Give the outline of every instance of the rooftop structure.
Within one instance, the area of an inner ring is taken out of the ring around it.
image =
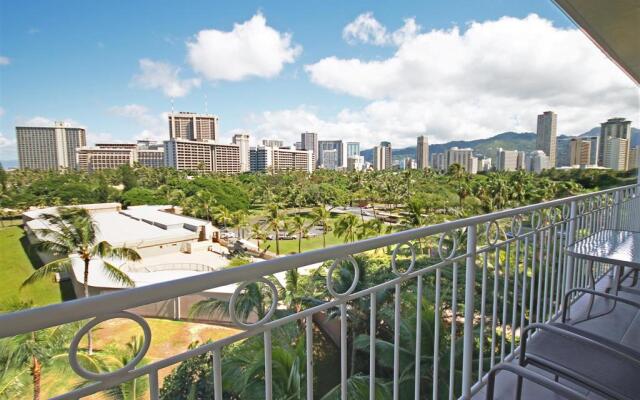
[[[170,139],[180,139],[197,141],[201,142],[212,141],[216,141],[218,133],[218,117],[210,114],[202,114],[187,112],[179,112],[168,114],[169,130],[169,135]]]

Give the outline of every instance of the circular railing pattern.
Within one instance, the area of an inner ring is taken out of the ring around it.
[[[536,210],[531,213],[530,218],[531,225],[534,230],[539,230],[541,227],[543,223],[543,217],[540,211]]]
[[[448,260],[453,258],[456,254],[456,250],[458,246],[458,240],[457,235],[453,232],[443,232],[440,236],[438,244],[438,253],[441,260]],[[452,242],[451,248],[448,254],[444,254],[444,249],[445,239],[448,235],[451,238]]]
[[[391,265],[393,273],[398,276],[403,276],[408,274],[412,272],[414,268],[416,260],[416,252],[415,248],[413,244],[408,242],[403,243],[399,243],[394,249],[392,253],[391,261]],[[411,261],[409,266],[405,272],[400,272],[397,270],[396,259],[398,253],[401,247],[407,245],[411,253]]]
[[[273,282],[263,277],[261,277],[253,281],[246,281],[239,285],[233,293],[229,302],[229,312],[232,322],[241,329],[247,330],[256,328],[268,322],[276,311],[278,302],[278,295],[277,290]],[[254,283],[264,283],[271,291],[272,302],[268,311],[262,319],[254,323],[247,323],[239,320],[236,311],[236,304],[241,293],[248,285]]]
[[[359,268],[357,263],[353,256],[350,255],[345,257],[334,260],[334,261],[328,270],[326,279],[327,289],[332,296],[336,298],[346,297],[351,294],[355,290],[359,280]],[[353,281],[351,285],[345,292],[341,293],[336,292],[333,286],[333,273],[335,269],[339,266],[342,261],[349,261],[352,265],[354,269],[354,274]]]
[[[73,371],[80,376],[88,380],[105,381],[116,377],[121,376],[134,369],[137,364],[144,358],[149,348],[152,336],[150,327],[144,318],[138,315],[124,311],[121,312],[100,316],[93,319],[79,330],[72,339],[69,349],[69,363]],[[119,369],[115,371],[104,373],[97,373],[86,370],[79,363],[77,357],[78,347],[82,337],[99,324],[110,319],[128,319],[137,323],[142,329],[144,336],[143,344],[137,355],[125,365]]]
[[[500,228],[498,222],[494,220],[487,223],[486,224],[486,233],[487,241],[490,246],[495,246],[499,240],[500,232]],[[495,227],[495,234],[491,236],[491,230],[492,226]]]
[[[514,236],[518,236],[522,233],[523,223],[523,218],[521,214],[517,214],[512,217],[510,226],[511,228],[511,232]]]

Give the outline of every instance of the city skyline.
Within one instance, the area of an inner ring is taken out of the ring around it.
[[[57,6],[36,2],[23,7],[3,2],[3,12],[14,17],[0,28],[5,39],[0,45],[0,160],[16,160],[15,126],[66,120],[85,128],[94,142],[164,139],[167,112],[176,111],[212,112],[220,116],[220,142],[229,144],[234,133],[249,133],[256,141],[276,136],[292,145],[302,131],[318,132],[323,138],[359,141],[364,149],[387,139],[400,149],[414,143],[416,135],[427,134],[433,144],[464,138],[478,138],[505,131],[535,132],[535,112],[551,108],[563,116],[557,134],[579,134],[612,116],[624,116],[634,120],[638,109],[637,88],[551,4],[535,2],[502,5],[484,1],[464,8],[434,3],[406,2],[392,6],[355,2],[344,7],[344,13],[336,19],[329,4],[301,8],[290,5],[242,4],[219,12],[206,4],[187,8],[159,7],[143,3],[118,7],[70,2]],[[212,48],[223,54],[218,38],[237,40],[239,47],[263,39],[277,59],[249,53],[251,65],[229,63],[215,68],[204,54]],[[496,44],[520,63],[504,67],[477,63],[478,57],[497,50],[481,38],[498,38]],[[447,68],[451,75],[444,75],[432,53],[444,45],[455,59],[457,68]],[[420,55],[415,76],[392,67],[407,68],[407,55]],[[530,66],[525,55],[534,53],[553,61],[553,65]],[[310,11],[317,15],[332,14],[329,24],[302,17]],[[528,90],[529,81],[518,83],[524,76],[536,81],[540,90]],[[529,48],[525,39],[530,33],[538,36],[535,48]],[[51,24],[57,17],[72,18],[75,24]],[[568,48],[576,54],[570,63],[561,59]],[[599,81],[585,86],[588,76],[602,76]],[[120,24],[104,24],[117,14]],[[422,62],[422,57],[431,60],[432,68]],[[148,17],[140,21],[139,14],[144,10]]]

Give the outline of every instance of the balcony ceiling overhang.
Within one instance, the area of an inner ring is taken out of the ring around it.
[[[567,14],[598,47],[633,79],[636,84],[640,84],[640,0],[554,0],[557,5]]]

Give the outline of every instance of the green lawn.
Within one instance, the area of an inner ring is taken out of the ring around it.
[[[319,235],[312,238],[302,239],[301,248],[303,252],[324,247],[323,246],[323,235]],[[298,253],[298,239],[294,240],[280,240],[280,253],[283,254]],[[335,245],[344,243],[344,239],[335,236],[331,230],[326,236],[326,246],[329,247]],[[268,240],[260,245],[263,250],[266,246],[270,246],[269,251],[276,253],[276,247],[275,240]]]
[[[61,289],[60,285],[51,280],[42,281],[21,289],[20,285],[34,270],[33,264],[38,265],[37,256],[30,257],[23,246],[26,242],[26,237],[22,228],[18,226],[0,228],[0,279],[2,283],[0,287],[0,311],[6,310],[8,303],[16,300],[31,301],[37,306],[60,302],[69,295],[69,291]]]

